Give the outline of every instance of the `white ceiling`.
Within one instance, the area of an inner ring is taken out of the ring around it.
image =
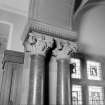
[[[4,9],[8,11],[14,12],[22,15],[26,15],[26,17],[28,12],[29,2],[31,0],[0,0],[0,9]]]

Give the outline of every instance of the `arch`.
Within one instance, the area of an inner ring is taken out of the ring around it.
[[[76,30],[77,30],[77,29],[79,26],[81,20],[84,14],[89,10],[97,6],[101,5],[105,5],[105,1],[103,0],[86,0],[88,1],[80,6],[80,7],[73,16],[73,29]]]
[[[84,12],[83,10],[83,13],[79,18],[78,20],[80,23],[77,28],[79,37],[78,36],[78,40],[81,44],[81,52],[83,52],[89,54],[96,55],[105,56],[104,51],[105,53],[105,46],[102,45],[104,45],[105,35],[104,36],[105,30],[105,20],[104,22],[105,16],[105,5],[98,5],[90,8],[86,11]]]

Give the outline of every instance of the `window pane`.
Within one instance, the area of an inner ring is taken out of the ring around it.
[[[104,98],[103,93],[103,88],[102,87],[90,86],[88,87],[89,95],[89,105],[104,105],[104,100],[103,102]]]
[[[76,78],[80,79],[81,78],[80,65],[80,60],[78,59],[71,58],[71,62],[74,66],[73,73],[72,74],[72,78]]]
[[[72,105],[82,105],[82,95],[81,86],[79,85],[73,85],[72,88]]]
[[[101,65],[99,62],[87,61],[87,71],[88,79],[93,80],[101,80],[102,78],[101,79],[102,74]]]

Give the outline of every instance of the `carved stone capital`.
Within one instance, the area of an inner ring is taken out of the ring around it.
[[[26,52],[30,52],[31,54],[40,55],[45,55],[47,50],[51,47],[52,47],[53,43],[53,38],[45,35],[44,34],[40,34],[35,32],[30,32],[32,33],[29,33],[24,43],[24,48]]]
[[[67,41],[68,40],[57,39],[56,42],[57,47],[56,48],[53,52],[53,53],[57,58],[58,59],[69,59],[70,55],[75,52],[77,52],[78,48],[78,45],[80,45],[75,42]]]

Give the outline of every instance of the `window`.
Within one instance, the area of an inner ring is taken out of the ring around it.
[[[99,62],[91,61],[87,61],[87,71],[88,79],[93,80],[101,80],[102,79],[102,75],[101,64]]]
[[[105,60],[102,58],[98,58],[98,60],[94,58],[93,60],[91,57],[83,55],[74,55],[74,59],[73,56],[72,56],[71,60],[71,64],[75,65],[74,66],[73,71],[71,75],[72,91],[72,105],[105,105],[105,94],[104,96],[105,90],[105,79],[102,77],[105,77]]]
[[[73,85],[72,88],[72,105],[82,105],[82,95],[81,86],[79,85]]]
[[[80,79],[81,78],[80,65],[80,61],[81,60],[72,58],[71,61],[71,62],[74,66],[73,73],[72,74],[72,78],[76,78]]]
[[[92,86],[88,86],[89,98],[89,105],[104,105],[104,103],[103,100],[104,102],[103,97],[104,99],[103,92],[103,88],[102,87]]]

